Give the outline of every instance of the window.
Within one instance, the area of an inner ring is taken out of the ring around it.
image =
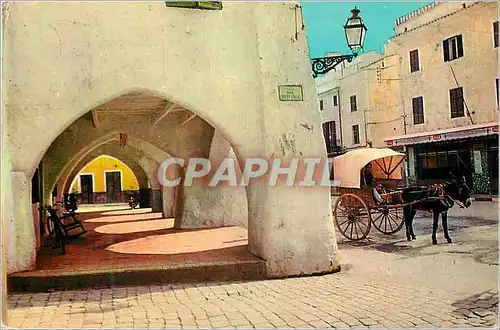
[[[423,97],[419,96],[421,97],[416,97],[412,99],[413,115],[413,121],[415,125],[424,123],[423,103]]]
[[[445,61],[446,62],[454,60],[463,56],[463,45],[462,38],[461,34],[456,36],[452,37],[443,41],[444,62]]]
[[[354,125],[352,126],[353,144],[358,144],[360,143],[359,132],[359,125]]]
[[[419,180],[430,180],[432,181],[422,182],[424,184],[448,179],[450,176],[450,172],[461,173],[469,173],[471,164],[471,155],[470,150],[471,146],[468,142],[453,143],[448,141],[441,143],[420,144],[415,147],[417,167],[417,173]]]
[[[327,151],[328,153],[332,153],[336,148],[337,147],[336,138],[336,125],[335,121],[331,121],[323,123],[323,132],[324,134]]]
[[[357,111],[357,108],[356,95],[352,95],[354,96],[350,96],[350,102],[351,112],[353,112]]]
[[[198,1],[166,1],[165,4],[168,7],[174,7],[189,8],[200,9],[217,10],[221,10],[222,8],[222,1],[204,1],[206,2]]]
[[[320,110],[323,110],[324,108],[324,101],[322,100],[320,100]]]
[[[451,89],[450,92],[450,100],[451,114],[451,118],[463,117],[464,115],[463,91],[462,87],[458,87],[460,88]]]
[[[334,95],[333,98],[333,105],[336,106],[338,105],[338,99],[337,95]]]
[[[409,52],[410,58],[410,73],[419,71],[419,57],[418,50],[413,50]]]
[[[497,107],[499,103],[500,103],[499,92],[499,78],[497,78],[495,79],[496,87],[496,93]]]
[[[497,48],[499,43],[499,22],[497,21],[493,23],[494,37],[494,48]]]

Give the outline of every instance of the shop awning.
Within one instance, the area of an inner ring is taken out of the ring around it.
[[[498,134],[499,130],[499,122],[492,122],[492,123],[472,125],[463,127],[424,132],[391,137],[384,138],[385,145],[389,147],[438,142],[441,141],[453,140],[476,137]]]

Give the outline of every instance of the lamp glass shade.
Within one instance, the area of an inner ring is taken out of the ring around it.
[[[355,9],[352,12],[352,17],[348,19],[344,27],[347,43],[351,50],[356,54],[363,46],[366,33],[367,30],[361,18],[358,16],[359,10]]]

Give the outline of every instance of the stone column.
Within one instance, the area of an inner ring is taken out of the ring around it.
[[[163,217],[166,218],[174,218],[175,216],[175,209],[176,191],[177,187],[162,187],[162,205]]]
[[[35,266],[36,246],[36,240],[31,203],[31,179],[27,177],[24,172],[11,172],[12,192],[12,199],[15,203],[4,205],[4,207],[12,208],[13,212],[7,213],[6,225],[8,234],[7,239],[8,248],[7,263],[8,273],[31,269]]]
[[[162,191],[158,189],[153,189],[151,190],[152,206],[152,211],[155,212],[163,212],[163,206]]]
[[[320,273],[325,273],[339,270],[340,263],[335,236],[329,187],[299,188],[279,186],[275,187],[268,187],[266,182],[250,183],[247,190],[249,209],[248,231],[250,252],[266,260],[268,276],[273,277]]]
[[[288,5],[278,6],[268,3],[260,2],[252,6],[254,13],[253,24],[258,40],[258,48],[253,59],[260,70],[256,75],[260,81],[257,114],[259,121],[254,123],[254,135],[249,136],[246,144],[234,146],[241,163],[251,157],[277,158],[287,160],[294,158],[320,158],[325,164],[327,157],[320,116],[317,110],[317,97],[315,85],[311,73],[310,61],[306,37],[304,31],[293,34],[270,33],[269,26],[286,29],[290,22],[295,20],[295,12]],[[340,263],[333,222],[330,187],[299,187],[280,184],[271,188],[266,181],[259,179],[251,182],[247,188],[249,249],[254,254],[266,260],[268,277],[277,277],[331,272],[339,269]],[[302,90],[294,94],[295,101],[284,101],[278,96],[279,86],[290,85],[299,85]],[[288,55],[286,63],[281,60],[284,52]]]
[[[196,184],[192,186],[184,187],[180,187],[179,191],[182,191],[182,199],[178,200],[178,203],[182,204],[178,211],[179,211],[175,220],[175,227],[179,229],[188,229],[214,227],[219,227],[223,224],[216,218],[207,215],[212,212],[213,206],[217,203],[218,197],[218,188],[212,189],[206,188]]]

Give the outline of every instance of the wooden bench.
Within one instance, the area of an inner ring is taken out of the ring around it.
[[[75,238],[84,234],[87,232],[80,220],[76,219],[75,213],[67,213],[60,216],[58,215],[56,210],[49,205],[45,207],[49,214],[49,220],[53,223],[55,238],[56,246],[62,248],[62,253],[65,254],[65,244],[66,240],[71,238]],[[70,232],[76,229],[79,229],[79,232],[71,234]],[[69,219],[70,221],[66,221]]]

